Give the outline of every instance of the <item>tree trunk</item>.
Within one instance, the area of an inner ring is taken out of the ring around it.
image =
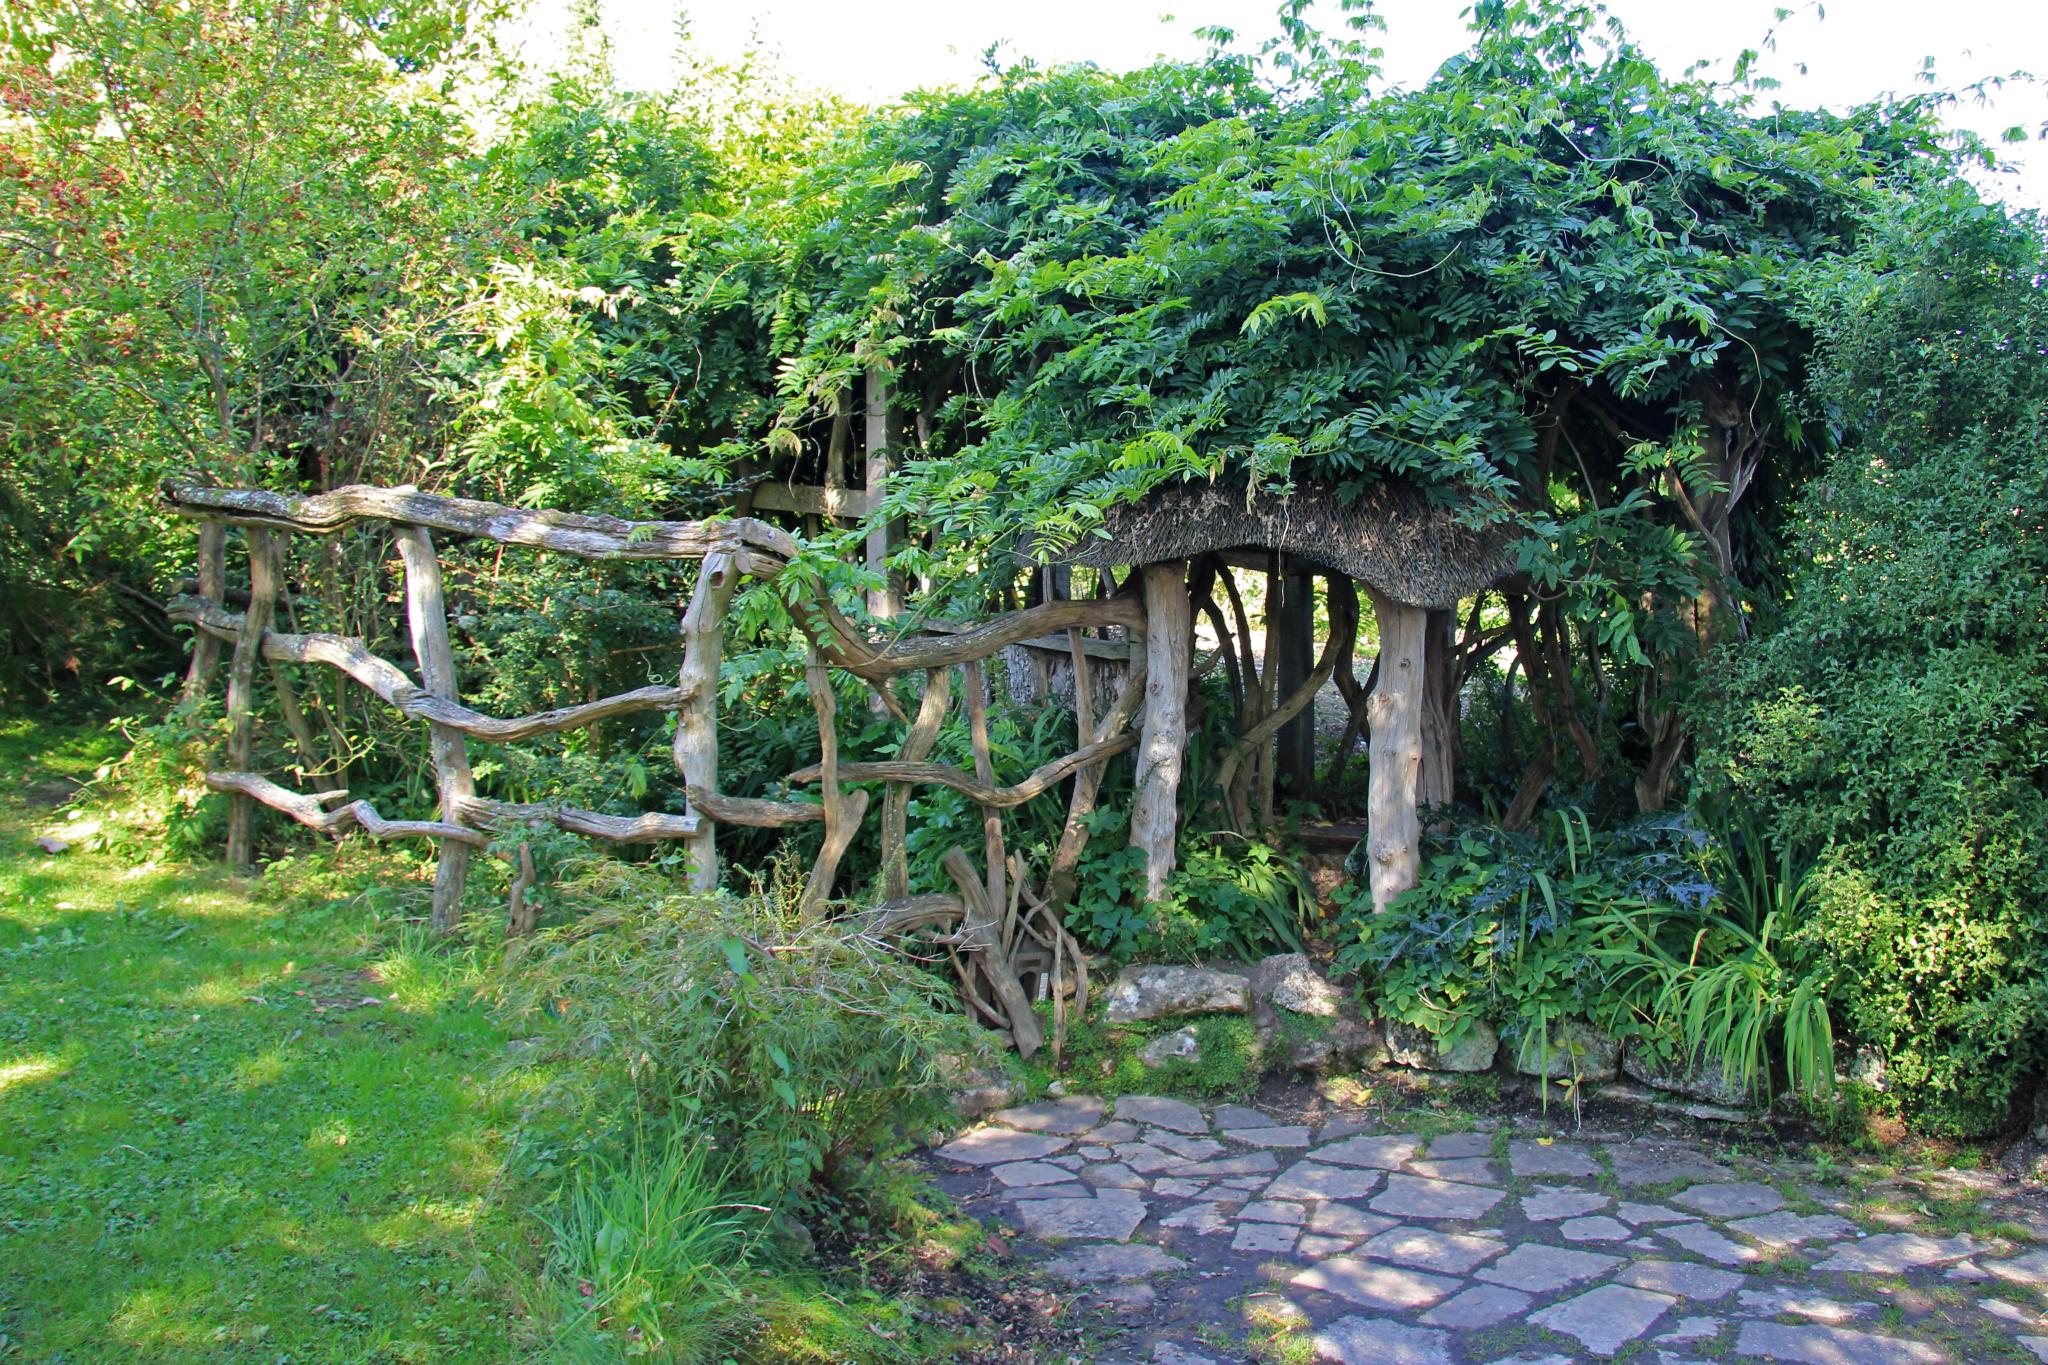
[[[1415,885],[1419,876],[1420,827],[1417,810],[1418,781],[1422,758],[1423,687],[1426,663],[1428,612],[1390,600],[1369,588],[1378,624],[1380,657],[1370,710],[1370,755],[1367,846],[1370,858],[1370,887],[1375,911],[1384,911],[1399,894]]]
[[[227,597],[225,570],[225,522],[209,517],[200,523],[198,535],[197,591],[200,596],[225,606]],[[203,696],[219,663],[220,642],[203,631],[195,632],[190,666],[184,687],[184,696],[187,703],[195,703]]]
[[[243,773],[253,771],[253,692],[263,633],[269,628],[277,590],[277,574],[268,532],[252,525],[244,532],[251,577],[250,601],[230,664],[227,701],[229,726],[228,763],[232,771]],[[254,802],[245,794],[231,797],[227,841],[227,859],[237,871],[246,872],[253,868]]]
[[[1455,646],[1457,619],[1454,611],[1432,609],[1427,612],[1422,694],[1421,759],[1417,790],[1418,801],[1422,807],[1448,806],[1454,801],[1456,765],[1460,738],[1458,658]]]
[[[442,573],[429,532],[420,526],[397,526],[393,531],[405,570],[409,628],[424,691],[448,701],[460,701],[458,681],[447,629]],[[441,820],[459,823],[461,802],[475,795],[464,735],[452,727],[436,723],[430,725],[431,753],[436,774]],[[432,901],[432,927],[436,933],[449,933],[460,920],[462,893],[472,853],[468,843],[442,839]]]
[[[686,649],[677,684],[684,694],[672,748],[673,760],[687,787],[714,793],[719,789],[719,758],[716,720],[718,688],[724,638],[723,620],[739,576],[730,554],[716,551],[702,562],[697,587],[680,625]],[[693,890],[709,892],[717,888],[719,876],[714,820],[706,815],[692,847],[693,861],[689,884]]]
[[[1146,685],[1142,731],[1137,762],[1137,787],[1131,814],[1130,845],[1144,851],[1146,859],[1145,897],[1148,902],[1162,898],[1175,866],[1179,783],[1187,739],[1186,696],[1191,667],[1191,611],[1184,560],[1173,560],[1142,567],[1146,623]]]
[[[1290,565],[1278,577],[1280,601],[1269,609],[1269,630],[1279,631],[1277,697],[1291,697],[1309,676],[1314,664],[1314,580],[1308,573]],[[1276,789],[1285,796],[1304,796],[1314,783],[1315,733],[1313,699],[1279,729],[1275,759]]]

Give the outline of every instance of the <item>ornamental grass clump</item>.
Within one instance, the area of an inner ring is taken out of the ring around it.
[[[579,913],[568,925],[542,934],[507,986],[512,1005],[551,1021],[548,1047],[570,1064],[558,1084],[590,1094],[629,1089],[642,1110],[717,1152],[723,1181],[772,1209],[861,1193],[875,1161],[907,1148],[950,1115],[946,1076],[985,1044],[958,1010],[948,983],[861,929],[857,920],[802,923],[789,911],[794,898],[775,890],[742,898],[685,894],[652,873],[602,861],[573,881],[565,897]],[[588,1103],[583,1112],[602,1113],[609,1105]]]

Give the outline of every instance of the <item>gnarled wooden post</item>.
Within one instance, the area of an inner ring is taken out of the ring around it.
[[[277,589],[277,573],[268,532],[252,525],[244,530],[251,575],[250,603],[244,616],[242,633],[236,640],[229,671],[227,713],[230,724],[228,767],[239,773],[253,770],[253,691],[263,635],[272,618]],[[253,867],[254,803],[248,795],[238,793],[231,797],[227,841],[227,859],[236,870],[246,872]]]
[[[442,573],[429,531],[419,526],[401,525],[394,528],[394,537],[404,566],[409,629],[423,688],[431,696],[459,702],[459,686],[447,625]],[[463,732],[437,722],[430,724],[430,750],[436,774],[441,820],[460,823],[462,803],[474,797],[474,785]],[[472,853],[468,843],[445,838],[441,840],[432,901],[432,927],[436,933],[449,933],[460,920],[462,894]],[[245,622],[245,640],[253,633]]]
[[[198,534],[197,589],[200,596],[216,603],[225,603],[227,596],[225,573],[225,523],[216,517],[201,520]],[[220,641],[200,630],[194,637],[192,657],[184,688],[184,697],[188,703],[195,702],[204,695],[219,661]]]
[[[1376,683],[1369,702],[1370,752],[1367,849],[1370,861],[1370,887],[1375,911],[1384,910],[1400,893],[1414,886],[1419,876],[1420,827],[1417,808],[1419,770],[1421,765],[1424,672],[1428,611],[1393,600],[1369,587],[1378,626],[1380,649]]]
[[[674,762],[688,789],[718,791],[717,694],[724,638],[723,621],[739,576],[731,554],[718,550],[704,557],[695,593],[680,625],[686,649],[677,684],[684,695],[672,748]],[[689,886],[698,891],[716,890],[719,875],[713,819],[703,816],[698,836],[691,842],[693,860]],[[693,799],[686,810],[701,815]]]
[[[1192,621],[1185,560],[1170,560],[1142,567],[1146,625],[1146,686],[1141,737],[1137,762],[1137,787],[1131,815],[1130,845],[1146,852],[1146,900],[1161,899],[1175,866],[1179,783],[1187,738],[1186,699],[1192,660]]]

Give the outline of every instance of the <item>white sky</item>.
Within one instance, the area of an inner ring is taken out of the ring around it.
[[[686,9],[693,41],[716,57],[734,58],[757,42],[796,85],[835,90],[863,102],[884,103],[915,87],[970,83],[982,71],[981,54],[991,43],[1002,43],[1006,58],[1028,56],[1044,64],[1089,61],[1114,70],[1140,65],[1155,55],[1192,56],[1204,47],[1191,30],[1204,25],[1230,26],[1249,49],[1274,32],[1275,0],[1014,0],[1000,5],[964,0],[776,0],[679,5],[673,0],[585,0],[597,5],[618,81],[632,88],[659,89],[671,82],[678,22]],[[1764,54],[1758,68],[1784,82],[1776,97],[1789,106],[1846,108],[1887,90],[1910,91],[1929,56],[1942,86],[1952,88],[2025,69],[2048,73],[2048,5],[2039,0],[1826,0],[1819,6],[1788,0],[1608,0],[1610,9],[1661,68],[1674,73],[1699,58],[1726,64],[1777,28],[1776,52]],[[2007,202],[2048,208],[2048,152],[2039,139],[2048,114],[2048,87],[2010,84],[1988,107],[1960,108],[1952,120],[1994,141],[2010,125],[2024,125],[2033,141],[1999,150],[2006,169],[1983,182]],[[1387,30],[1379,39],[1389,80],[1415,86],[1464,45],[1463,0],[1380,0]],[[524,50],[541,65],[564,44],[570,0],[539,0]],[[1340,27],[1334,4],[1323,4],[1318,21],[1333,32]],[[1798,11],[1781,23],[1773,17],[1780,5]]]

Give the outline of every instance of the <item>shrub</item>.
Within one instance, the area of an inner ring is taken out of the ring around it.
[[[2048,1054],[2048,922],[2048,678],[2039,665],[2048,647],[2048,310],[2044,252],[2036,230],[1948,194],[1929,193],[1855,259],[1820,278],[1811,303],[1823,336],[1814,396],[1851,438],[1801,504],[1802,569],[1777,630],[1750,648],[1727,651],[1721,700],[1707,715],[1701,774],[1755,814],[1773,839],[1815,854],[1810,908],[1793,934],[1830,968],[1843,1032],[1885,1055],[1893,1102],[1924,1130],[1982,1134],[2004,1123],[2023,1084]]]
[[[595,865],[566,893],[583,912],[571,925],[544,933],[507,988],[514,1005],[555,1020],[552,1044],[561,1055],[579,1058],[580,1085],[628,1084],[648,1109],[722,1152],[732,1181],[773,1207],[806,1202],[823,1193],[858,1193],[864,1162],[905,1148],[949,1115],[943,1068],[986,1045],[958,1010],[950,983],[844,923],[796,924],[780,892],[740,899],[686,895],[647,872],[606,861]]]

